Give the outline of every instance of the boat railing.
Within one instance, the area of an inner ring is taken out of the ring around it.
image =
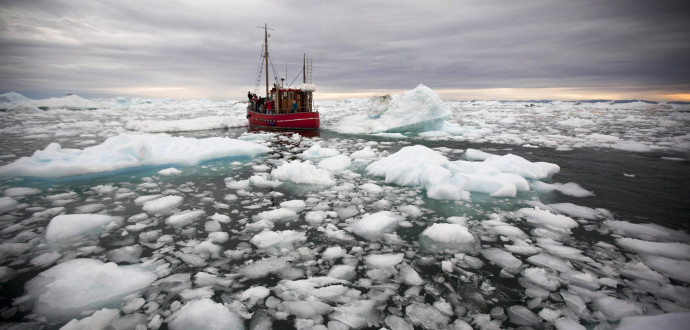
[[[263,114],[267,114],[280,115],[296,113],[300,113],[319,112],[317,107],[310,108],[306,107],[297,107],[297,111],[293,112],[291,108],[281,108],[277,114],[274,108],[269,110],[262,107],[258,109],[256,108],[256,104],[252,102],[248,106],[248,110],[252,112]]]

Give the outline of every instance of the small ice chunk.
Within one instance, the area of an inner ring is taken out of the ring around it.
[[[261,249],[268,249],[273,248],[278,250],[283,249],[293,250],[297,244],[300,244],[305,242],[307,238],[305,233],[291,230],[285,230],[283,231],[265,231],[255,235],[250,241],[252,244]]]
[[[58,215],[51,220],[46,229],[46,240],[50,242],[64,241],[83,235],[97,231],[110,222],[121,222],[123,218],[99,214],[69,214],[67,215]]]
[[[115,309],[105,309],[105,308],[95,312],[90,316],[79,320],[73,319],[62,327],[61,326],[60,330],[76,330],[99,329],[105,329],[112,324],[113,321],[119,317],[119,311]]]
[[[213,233],[209,233],[208,237],[212,242],[221,244],[227,242],[229,239],[229,233],[225,232],[211,232]]]
[[[277,221],[291,221],[297,219],[298,215],[293,209],[287,208],[281,208],[272,210],[260,212],[259,214],[253,216],[254,221],[262,220],[266,220],[274,222]]]
[[[316,159],[327,158],[336,156],[341,153],[335,149],[322,147],[318,144],[316,144],[311,146],[308,150],[303,151],[300,156],[304,159]]]
[[[85,310],[98,308],[120,302],[123,297],[140,291],[148,287],[156,278],[156,274],[143,270],[139,265],[125,266],[119,266],[113,263],[106,263],[93,259],[72,259],[57,265],[41,273],[26,283],[25,288],[29,296],[37,301],[34,307],[34,313],[51,318],[63,318],[69,316],[75,316]]]
[[[690,260],[690,245],[676,242],[671,243],[663,242],[653,242],[630,238],[617,238],[616,243],[625,249],[639,254],[654,255],[668,258]]]
[[[348,156],[344,155],[338,155],[332,157],[321,160],[318,164],[318,167],[324,169],[334,172],[342,171],[348,168],[352,161]]]
[[[252,307],[256,302],[265,298],[269,296],[270,290],[263,286],[255,286],[246,290],[241,294],[240,299],[242,301],[248,301],[247,304]]]
[[[377,194],[382,192],[383,190],[383,188],[378,185],[371,183],[367,183],[360,185],[358,188],[370,194]]]
[[[553,229],[568,230],[578,226],[578,223],[573,219],[563,215],[554,214],[546,210],[542,210],[536,207],[532,209],[528,208],[524,208],[517,211],[517,214],[521,215],[527,218],[527,221],[538,226],[543,226],[549,229]]]
[[[548,206],[556,211],[566,214],[573,217],[587,219],[592,220],[596,219],[597,211],[594,209],[588,207],[576,205],[571,203],[560,203],[556,204],[549,204]]]
[[[407,316],[412,323],[417,326],[420,326],[425,329],[441,329],[446,327],[450,320],[450,318],[442,313],[437,309],[429,305],[416,302],[414,302],[407,306],[405,311]]]
[[[134,245],[132,246],[128,246],[108,251],[107,255],[109,260],[118,264],[125,263],[137,263],[143,252],[143,248],[139,245]]]
[[[205,214],[205,210],[187,210],[180,213],[171,216],[166,219],[165,223],[172,227],[179,228],[189,225],[193,223],[200,218]]]
[[[351,158],[354,159],[372,159],[376,157],[376,153],[369,147],[368,146],[363,149],[357,151],[351,154]]]
[[[405,284],[411,286],[416,286],[423,285],[425,282],[416,270],[407,264],[403,263],[399,266],[400,272],[399,274]]]
[[[159,175],[169,176],[172,175],[177,175],[182,173],[183,172],[173,167],[171,167],[169,168],[163,169],[158,172]]]
[[[305,301],[287,301],[283,303],[283,307],[287,312],[300,318],[313,318],[317,316],[327,314],[333,311],[333,308],[329,305],[319,301],[315,300],[309,300]]]
[[[610,296],[604,296],[594,300],[593,304],[597,310],[603,313],[609,321],[616,321],[621,319],[622,317],[629,316],[639,315],[643,313],[643,308],[636,303],[631,301],[618,299]]]
[[[354,279],[357,275],[356,271],[355,266],[349,265],[335,265],[328,271],[327,277],[330,277],[349,281]]]
[[[333,247],[328,247],[322,254],[322,258],[326,260],[331,260],[338,259],[342,257],[346,254],[346,252],[342,247],[338,246],[331,246]]]
[[[380,238],[386,232],[392,231],[398,224],[400,220],[396,215],[389,211],[383,211],[365,216],[356,222],[352,227],[352,233],[369,240],[375,240]]]
[[[527,261],[537,266],[546,267],[562,272],[570,271],[572,268],[569,263],[561,259],[543,253],[541,254],[534,255],[527,258]]]
[[[39,193],[40,193],[40,190],[35,188],[21,187],[12,187],[14,188],[9,188],[4,191],[4,196],[9,197],[22,197],[32,195]]]
[[[0,197],[0,214],[8,213],[9,212],[14,210],[20,205],[14,198],[10,197]]]
[[[398,207],[398,211],[399,211],[405,215],[410,218],[417,218],[421,216],[422,215],[422,211],[417,206],[413,205],[404,205],[406,206],[402,206]]]
[[[201,329],[211,328],[218,329],[244,329],[244,322],[240,316],[228,309],[225,305],[213,302],[210,298],[202,298],[204,299],[190,301],[183,306],[172,316],[172,320],[168,324],[171,330]]]
[[[448,249],[460,252],[471,252],[475,251],[477,243],[474,237],[465,226],[459,224],[449,223],[435,223],[423,231],[420,235],[420,244],[430,250],[441,249],[439,250]]]
[[[229,216],[217,213],[216,213],[210,217],[213,220],[217,221],[221,223],[228,223],[230,222],[230,218]]]
[[[177,207],[182,204],[183,200],[183,196],[176,196],[167,196],[148,201],[144,202],[143,210],[150,213],[159,213],[163,211]]]
[[[278,167],[272,170],[271,174],[275,179],[292,182],[300,184],[308,184],[329,186],[333,186],[336,182],[332,177],[330,172],[326,170],[318,168],[309,161],[302,162],[298,160],[284,163]]]
[[[655,329],[678,330],[686,329],[690,323],[690,312],[679,312],[677,313],[671,313],[655,315],[626,316],[621,318],[619,326],[615,329],[622,330],[644,330]]]
[[[290,201],[281,202],[280,204],[281,208],[285,208],[290,209],[298,213],[302,211],[306,208],[306,203],[302,200],[288,200]]]
[[[658,240],[671,241],[690,242],[690,234],[684,233],[683,231],[675,230],[658,225],[649,223],[647,224],[634,224],[626,221],[607,220],[604,223],[611,228],[628,236],[632,236],[640,239],[656,241]]]
[[[500,267],[504,268],[513,269],[519,267],[522,263],[519,259],[515,257],[510,253],[506,251],[499,249],[495,248],[483,249],[485,250],[480,251],[483,256],[490,261]]]
[[[373,254],[365,256],[365,261],[367,265],[371,268],[391,268],[403,261],[404,253],[399,253],[395,254],[389,253],[391,254]]]
[[[520,305],[514,305],[507,308],[509,317],[511,322],[518,325],[533,326],[537,326],[540,322],[539,318],[534,312],[530,311],[527,307]]]
[[[659,272],[668,276],[685,282],[690,284],[690,272],[687,271],[690,269],[690,261],[673,259],[668,258],[659,256],[646,256],[642,258],[644,263],[651,268]]]

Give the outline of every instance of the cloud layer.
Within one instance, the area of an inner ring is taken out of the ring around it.
[[[546,91],[559,88],[595,92],[591,95],[630,95],[690,93],[690,9],[681,1],[556,1],[548,0],[512,1],[438,1],[416,2],[384,1],[231,1],[127,1],[109,2],[75,0],[71,1],[7,1],[0,12],[0,91],[16,90],[31,95],[72,92],[87,95],[125,95],[182,98],[239,98],[249,89],[253,89],[260,58],[263,31],[255,27],[266,22],[275,29],[269,42],[276,71],[283,75],[287,67],[287,82],[292,81],[302,67],[302,54],[306,52],[314,60],[313,79],[325,95],[408,89],[422,82],[436,90],[447,90],[446,98],[465,97],[468,90],[487,91],[498,89]]]

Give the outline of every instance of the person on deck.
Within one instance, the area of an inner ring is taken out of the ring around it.
[[[294,101],[293,99],[292,103],[291,112],[293,113],[297,112],[298,108],[298,105],[295,99]]]
[[[266,113],[268,114],[272,114],[273,106],[273,101],[268,101],[266,104]]]
[[[251,90],[250,92],[249,90],[247,95],[249,100],[251,101],[252,99],[252,95]]]

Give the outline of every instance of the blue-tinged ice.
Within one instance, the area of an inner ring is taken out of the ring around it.
[[[424,85],[420,85],[416,88],[394,96],[377,97],[371,98],[367,104],[367,114],[357,114],[351,115],[331,127],[338,132],[352,134],[410,132],[438,131],[442,128],[445,121],[451,114],[447,106],[434,91]]]

